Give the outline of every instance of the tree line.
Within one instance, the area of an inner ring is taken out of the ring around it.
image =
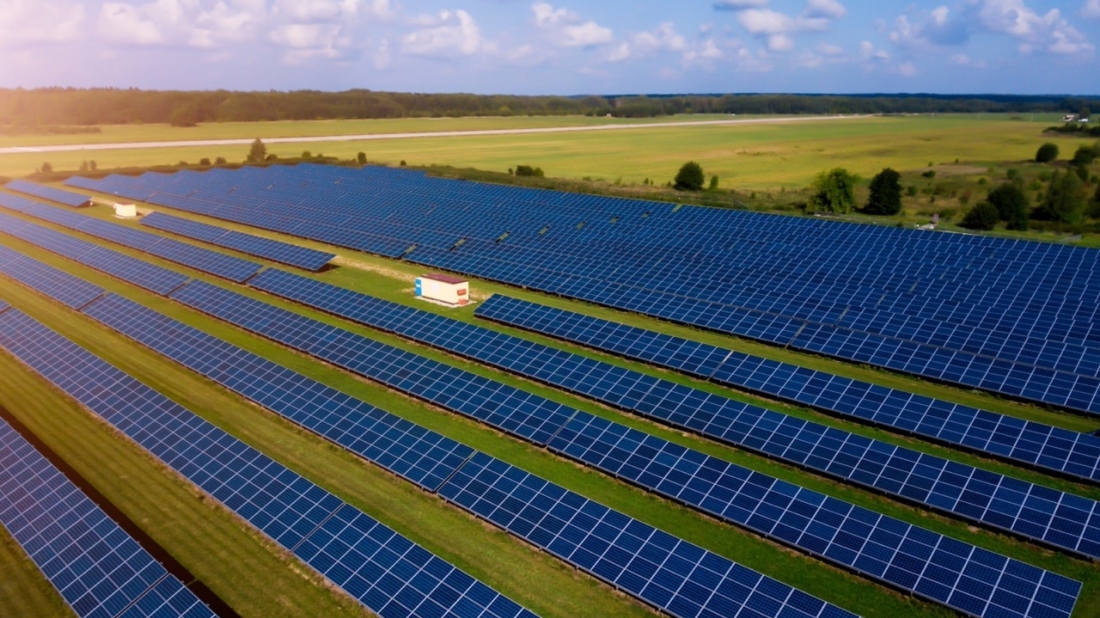
[[[0,126],[16,127],[85,126],[108,124],[161,123],[188,126],[204,122],[529,115],[576,115],[630,117],[653,117],[684,113],[763,114],[1045,113],[1075,111],[1089,107],[1100,108],[1100,99],[1062,96],[844,95],[789,95],[771,94],[552,96],[396,93],[355,90],[340,92],[300,91],[287,92],[187,91],[151,91],[132,89],[94,89],[46,88],[42,89],[0,89]]]

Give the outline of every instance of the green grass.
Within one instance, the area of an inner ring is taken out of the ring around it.
[[[253,337],[56,257],[36,252],[37,257],[115,290],[234,343],[505,460],[678,535],[818,595],[871,617],[900,611],[907,615],[941,615],[943,610],[909,600],[748,535],[564,461],[456,416],[445,414]],[[642,421],[504,374],[472,366],[363,328],[340,324],[350,330],[402,346],[601,415],[722,458],[877,510],[1086,581],[1086,591],[1079,606],[1079,615],[1096,615],[1097,573],[1082,562],[917,509],[780,464]],[[346,267],[327,272],[322,279],[397,299],[408,299],[411,275],[419,271],[418,267],[357,255],[356,259],[375,269],[388,269],[387,274]],[[430,535],[423,540],[415,535],[432,529],[433,515],[407,532],[439,552],[455,551],[448,535]],[[255,426],[254,422],[239,424],[226,417],[227,429],[241,437]],[[268,301],[335,324],[340,321],[266,297]],[[885,433],[858,427],[859,432],[898,441]],[[5,238],[4,242],[24,251],[35,253],[22,243]],[[207,383],[193,385],[198,392],[216,388]],[[504,288],[475,283],[475,291]],[[453,314],[470,320],[470,308]],[[958,460],[976,459],[941,450]],[[333,478],[327,470],[314,480]],[[984,467],[1004,466],[995,462],[982,462]],[[1082,493],[1096,495],[1095,490],[1079,488]],[[206,415],[216,422],[220,415],[212,412]],[[222,410],[219,406],[193,410]],[[1042,474],[1030,473],[1035,479],[1043,480]],[[571,302],[572,308],[591,309]],[[922,450],[939,448],[918,444]],[[401,510],[396,522],[405,522]],[[1047,479],[1047,484],[1066,483]],[[934,392],[942,387],[927,385]],[[663,329],[671,326],[656,322]],[[791,409],[795,413],[814,414]]]
[[[14,539],[0,526],[0,613],[12,616],[30,616],[45,618],[71,618],[75,616],[58,593],[49,583]]]

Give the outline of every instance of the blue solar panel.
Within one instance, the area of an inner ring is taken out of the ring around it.
[[[46,294],[71,308],[78,309],[102,295],[104,290],[79,278],[27,257],[4,246],[0,246],[0,272]]]
[[[255,287],[419,341],[652,418],[834,477],[1090,557],[1100,557],[1100,503],[1052,489],[747,404],[441,316],[378,299],[293,274],[271,270],[252,280]],[[560,329],[572,321],[559,310],[547,321]],[[1088,478],[1095,478],[1097,459],[1093,456]],[[334,339],[356,346],[346,335]],[[538,316],[538,311],[519,312],[526,316]],[[282,321],[276,314],[268,314],[273,321]],[[1082,444],[1092,438],[1081,436]]]
[[[920,233],[909,230],[554,192],[433,178],[418,173],[374,167],[352,170],[303,165],[290,168],[108,177],[94,184],[98,190],[141,196],[172,207],[472,275],[769,342],[799,348],[1082,411],[1100,413],[1100,282],[1100,251],[986,237]]]
[[[25,551],[79,617],[111,618],[135,607],[159,607],[158,616],[214,617],[213,613],[75,485],[4,420],[0,418],[0,522]],[[162,590],[172,589],[172,604],[156,603]],[[142,614],[125,613],[135,617]]]
[[[4,214],[0,212],[0,230],[11,235],[68,258],[158,294],[165,295],[189,280],[186,276],[68,235]]]
[[[685,617],[782,616],[793,618],[853,616],[851,614],[730,561],[482,453],[478,453],[439,490],[443,497],[480,517],[672,615]]]
[[[25,214],[53,222],[59,225],[135,249],[236,282],[243,282],[260,270],[262,265],[237,258],[140,230],[108,222],[75,212],[62,210],[40,203],[32,203],[16,209]],[[1,201],[0,206],[7,206]]]
[[[456,569],[358,510],[93,355],[18,310],[0,313],[0,345],[53,383],[287,549],[294,552],[332,581],[342,580],[344,590],[384,618],[404,616],[442,616],[531,617],[535,615]],[[338,535],[340,546],[372,547],[371,552],[351,552],[335,557],[314,550],[330,536],[332,527],[347,522]],[[442,586],[452,577],[468,582],[457,598]],[[362,572],[376,573],[379,577],[363,578]]]
[[[202,241],[311,271],[319,271],[334,258],[335,254],[318,251],[274,240],[247,234],[172,216],[159,212],[155,212],[146,216],[142,221],[142,225]]]
[[[83,207],[91,204],[91,197],[51,187],[36,184],[28,181],[16,179],[7,183],[6,188],[15,191],[74,207]]]
[[[501,295],[494,295],[476,310],[477,316],[657,365],[721,383],[949,443],[1005,459],[1039,467],[1093,482],[1100,481],[1100,441],[1098,437],[990,412],[717,347]]]

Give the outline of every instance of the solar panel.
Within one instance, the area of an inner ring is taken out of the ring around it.
[[[892,428],[1010,460],[1095,482],[1100,480],[1100,439],[1091,435],[1003,415],[746,354],[497,294],[485,301],[474,314],[480,317],[679,371],[697,377]]]
[[[202,241],[311,271],[319,271],[334,258],[335,254],[318,251],[283,242],[243,233],[172,216],[158,211],[146,216],[142,221],[142,225]]]
[[[4,246],[0,246],[0,272],[28,286],[38,290],[74,309],[78,309],[102,295],[104,290],[79,278],[32,259]]]
[[[21,206],[20,212],[78,231],[141,251],[236,282],[243,282],[260,270],[262,265],[244,260],[140,230],[112,223],[74,212],[61,210],[44,204],[33,203]],[[0,206],[6,205],[0,201]]]
[[[139,605],[159,607],[158,616],[214,617],[213,613],[93,502],[71,481],[5,421],[0,418],[0,521],[78,616],[101,618],[113,617]],[[162,590],[173,589],[171,604],[155,603]]]
[[[91,205],[91,197],[59,189],[30,182],[25,180],[15,179],[6,184],[7,189],[42,198],[73,207],[81,207]]]
[[[451,502],[590,573],[609,584],[675,616],[788,616],[792,618],[854,616],[849,613],[705,550],[482,453],[477,453],[440,490],[440,494]]]
[[[0,345],[26,364],[288,550],[296,552],[307,563],[333,581],[343,581],[342,589],[384,618],[403,616],[535,616],[530,612],[459,571],[358,510],[93,355],[18,310],[0,313]],[[342,522],[338,544],[374,550],[332,556],[314,550]],[[443,585],[452,577],[469,583],[454,594]],[[364,578],[368,571],[378,577]]]
[[[256,402],[433,492],[440,491],[471,512],[450,488],[468,466],[486,461],[487,456],[474,453],[473,449],[363,403],[121,297],[109,295],[87,310],[88,315]],[[647,528],[646,546],[632,548],[641,564],[654,559],[647,547],[660,552],[667,539],[684,546],[707,566],[689,576],[669,574],[653,578],[667,587],[670,578],[688,588],[708,582],[723,583],[731,572],[776,591],[770,603],[776,605],[777,613],[787,604],[791,616],[844,616],[848,613],[740,567],[729,561],[636,522],[630,529]],[[628,577],[616,583],[625,590],[678,616],[723,615],[722,611],[748,602],[730,592],[716,597],[691,600],[678,587],[667,593],[657,584],[630,588]],[[308,557],[314,549],[321,552],[329,541],[324,527],[305,544],[310,546],[297,552]],[[558,553],[578,567],[606,580],[604,569],[582,564]],[[631,518],[591,503],[608,518],[631,523]],[[569,503],[588,502],[579,496],[561,489],[558,497]],[[467,479],[463,485],[463,495],[469,497],[480,480]],[[770,605],[761,599],[746,603],[751,607]],[[547,482],[527,474],[527,480],[549,486]],[[634,545],[624,540],[618,551],[624,551]],[[331,532],[334,537],[345,526],[341,522]],[[684,610],[692,603],[701,606],[691,612]],[[539,545],[538,539],[525,535],[524,539]],[[699,614],[705,606],[711,614]]]
[[[166,295],[187,281],[186,276],[68,235],[0,213],[0,230],[45,249],[106,273],[120,279],[161,295]]]
[[[428,359],[417,360],[415,356],[287,311],[202,282],[192,282],[174,294],[173,298],[212,315],[423,399],[455,412],[472,416],[517,437],[530,439],[529,434],[515,429],[517,415],[527,423],[533,418],[543,423],[552,438],[548,445],[558,444],[554,450],[694,507],[748,527],[769,537],[849,566],[844,560],[801,545],[806,539],[775,534],[770,528],[755,527],[714,509],[709,497],[727,494],[722,480],[700,474],[689,491],[670,492],[657,476],[626,477],[621,468],[602,461],[593,462],[585,453],[571,452],[560,445],[563,436],[578,419],[588,419],[589,415],[554,403],[555,421],[547,425],[545,413],[537,413],[539,397],[530,394],[523,402],[527,407],[510,404],[491,387],[492,381],[453,368],[439,369]],[[686,459],[698,465],[721,460],[684,448]],[[648,442],[667,448],[681,448],[653,436],[640,434]],[[874,578],[902,587],[905,581],[884,580],[884,573],[860,571]],[[1072,546],[1087,547],[1079,535]],[[607,422],[618,431],[628,431],[625,426]],[[1063,513],[1066,517],[1077,514],[1074,506]],[[833,456],[843,462],[848,456],[845,452]],[[998,495],[996,505],[1000,508],[1002,498],[1016,497]],[[1050,543],[1060,541],[1056,535],[1050,535]],[[571,419],[562,428],[560,418]],[[658,453],[645,454],[646,462]],[[1075,522],[1079,534],[1084,524]]]
[[[1045,487],[737,401],[445,317],[378,299],[289,273],[271,270],[253,280],[255,287],[479,361],[575,392],[626,410],[862,486],[1089,557],[1100,557],[1100,503]],[[346,332],[327,346],[326,354],[351,358],[357,345]],[[559,311],[546,321],[560,329],[574,321]],[[264,319],[279,323],[290,319],[269,311]],[[1087,479],[1097,478],[1097,459],[1093,456]],[[298,320],[300,333],[309,332],[308,321]],[[225,304],[244,303],[222,294]],[[344,342],[348,350],[339,355],[337,342]],[[520,312],[525,316],[539,316],[538,311]],[[375,372],[352,368],[371,377]],[[1089,453],[1075,453],[1079,460]],[[1092,438],[1081,436],[1082,445]],[[1051,448],[1063,445],[1051,440]]]

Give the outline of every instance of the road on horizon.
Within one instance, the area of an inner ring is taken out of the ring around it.
[[[723,125],[784,123],[866,118],[870,115],[841,115],[837,116],[807,116],[775,118],[739,119],[677,122],[532,128],[528,129],[509,129],[404,133],[395,133],[301,137],[259,138],[266,144],[306,143],[451,137],[507,135],[644,129],[657,128]],[[133,149],[192,147],[227,145],[247,145],[253,142],[253,138],[200,140],[56,145],[50,146],[6,147],[0,149],[0,155],[14,154]]]

